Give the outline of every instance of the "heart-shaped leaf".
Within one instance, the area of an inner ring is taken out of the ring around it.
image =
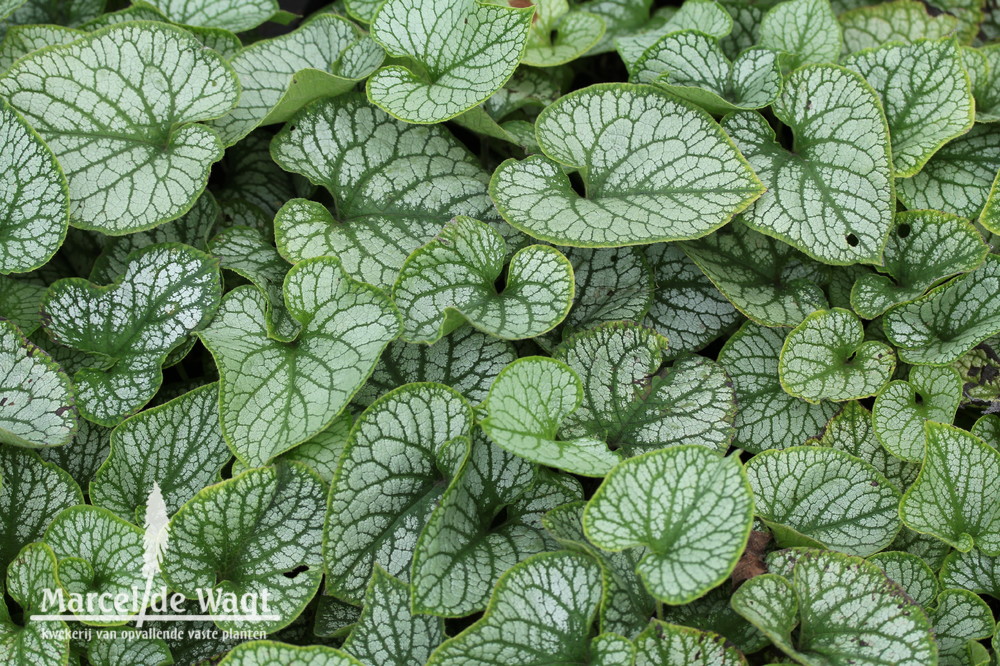
[[[179,217],[190,208],[206,184],[210,166],[222,157],[221,145],[215,133],[196,122],[221,116],[238,101],[239,81],[224,60],[181,29],[158,23],[133,23],[103,29],[68,45],[42,49],[16,63],[0,80],[0,92],[31,123],[52,150],[66,174],[69,188],[71,222],[76,226],[116,235],[147,229]],[[118,82],[109,86],[105,78],[124,59],[131,66],[115,76]],[[70,81],[66,86],[50,86],[51,81]]]
[[[323,257],[298,263],[286,274],[283,298],[291,316],[301,324],[302,331],[291,343],[270,338],[265,326],[266,298],[256,287],[238,287],[227,294],[210,326],[198,334],[219,365],[221,423],[224,436],[238,458],[250,466],[261,465],[326,429],[368,377],[385,346],[399,334],[399,316],[388,298],[372,287],[349,279],[337,259]]]
[[[840,27],[835,17],[829,0],[787,0],[776,5],[766,13],[759,24],[760,44],[765,47],[784,54],[784,64],[787,69],[795,69],[803,65],[814,63],[832,63],[837,61],[840,55],[842,39]]]
[[[858,74],[837,66],[807,66],[792,73],[786,80],[782,93],[772,107],[775,115],[794,135],[793,152],[781,146],[764,118],[756,112],[738,112],[725,118],[723,125],[768,189],[742,218],[750,227],[786,242],[822,262],[839,265],[858,263],[880,264],[894,211],[888,127],[877,94]],[[775,7],[775,11],[790,4],[820,3],[816,0],[791,0]]]
[[[587,663],[589,631],[595,616],[602,589],[600,568],[592,559],[584,555],[562,551],[538,555],[510,569],[498,582],[483,617],[458,635],[444,642],[431,656],[427,666],[486,666],[495,664],[514,663],[526,666],[563,663]]]
[[[269,19],[279,11],[279,5],[275,0],[144,0],[157,8],[173,22],[186,25],[219,28],[234,32],[241,32],[255,28]]]
[[[890,234],[885,250],[883,266],[878,269],[887,274],[864,273],[855,283],[851,291],[851,306],[862,318],[873,319],[882,314],[891,306],[918,298],[930,286],[951,275],[972,270],[981,265],[989,250],[978,231],[967,220],[935,211],[907,211],[896,214],[894,232]]]
[[[923,607],[929,607],[937,597],[940,588],[935,573],[924,560],[917,556],[908,553],[896,551],[884,551],[871,556],[867,559],[881,568],[889,579],[899,584],[910,598]]]
[[[936,607],[927,614],[934,626],[934,631],[939,650],[939,664],[946,666],[962,666],[970,663],[965,653],[968,642],[992,637],[996,627],[990,607],[977,595],[967,590],[950,589],[943,592],[938,598]]]
[[[769,105],[779,94],[782,82],[777,53],[769,49],[755,48],[744,51],[732,62],[723,53],[718,40],[697,29],[669,33],[646,50],[631,69],[631,81],[654,84],[717,115],[741,109],[756,109]]]
[[[995,598],[1000,598],[1000,557],[986,555],[980,550],[976,548],[968,552],[951,551],[944,560],[940,573],[940,583],[945,588],[965,589],[977,593],[987,594]]]
[[[0,105],[0,140],[6,148],[0,161],[0,187],[7,193],[0,207],[0,274],[27,272],[40,267],[52,257],[65,238],[69,220],[69,192],[65,177],[53,153],[26,121],[4,101]]]
[[[33,452],[5,446],[0,448],[0,571],[5,571],[23,547],[31,542],[41,540],[46,528],[57,514],[68,507],[83,504],[83,496],[77,484],[63,469],[42,460]]]
[[[637,651],[635,666],[653,666],[661,664],[683,664],[693,666],[745,666],[747,662],[743,655],[722,636],[688,627],[671,624],[653,619],[647,629],[635,639]]]
[[[731,378],[738,407],[734,422],[736,432],[733,445],[752,452],[797,445],[822,432],[825,424],[837,411],[837,405],[824,400],[814,404],[788,394],[778,379],[779,357],[785,339],[782,331],[747,322],[726,342],[719,355],[719,363]]]
[[[85,418],[103,425],[114,425],[147,403],[162,383],[161,367],[169,353],[182,344],[189,334],[205,324],[218,309],[221,289],[218,262],[201,252],[180,244],[150,245],[130,255],[125,272],[113,286],[97,286],[77,277],[61,280],[51,285],[42,305],[44,329],[60,344],[99,356],[101,362],[97,367],[78,370],[73,377],[80,412]]]
[[[469,432],[472,426],[472,412],[468,402],[452,389],[437,384],[411,384],[390,392],[376,401],[360,416],[353,427],[331,484],[325,530],[326,591],[344,600],[361,600],[374,567],[381,566],[391,575],[408,580],[413,547],[431,512],[467,452]]]
[[[67,375],[49,355],[26,339],[13,323],[0,319],[0,406],[0,442],[15,446],[38,448],[68,445],[77,429],[77,410],[75,405],[74,390]]]
[[[891,42],[912,43],[919,39],[938,39],[954,35],[957,24],[956,18],[948,13],[929,13],[928,6],[915,0],[894,0],[874,5],[859,7],[840,13],[837,18],[843,33],[843,53],[854,53],[863,49],[875,48]]]
[[[872,421],[876,435],[884,447],[895,456],[911,462],[918,462],[924,459],[924,421],[932,421],[949,424],[953,422],[962,397],[962,379],[955,369],[947,367],[915,366],[911,369],[907,381],[898,380],[891,382],[882,389],[875,401],[872,413]]]
[[[662,7],[656,10],[650,20],[638,30],[615,39],[615,45],[619,54],[630,72],[634,71],[637,63],[645,52],[670,33],[681,31],[695,30],[712,38],[723,38],[733,30],[733,19],[724,7],[713,0],[689,0],[678,7]]]
[[[511,77],[524,52],[534,10],[491,4],[475,0],[386,0],[376,12],[371,24],[372,37],[405,65],[389,65],[375,72],[366,84],[370,100],[394,116],[412,123],[436,123],[455,117],[482,103]]]
[[[976,218],[980,213],[987,199],[991,185],[1000,167],[1000,124],[976,124],[966,133],[950,141],[937,151],[922,169],[913,177],[899,180],[896,184],[896,196],[909,209],[933,209],[969,218]]]
[[[552,548],[542,529],[541,518],[550,509],[582,498],[582,490],[576,479],[537,473],[528,462],[502,449],[483,437],[476,436],[468,460],[444,493],[422,532],[413,556],[413,605],[416,610],[451,617],[467,615],[485,607],[492,587],[503,572],[524,558]]]
[[[926,436],[926,453],[920,475],[904,495],[898,512],[907,526],[916,531],[933,535],[962,552],[967,552],[974,546],[990,555],[1000,555],[1000,488],[990,481],[1000,472],[1000,453],[972,434],[958,428],[943,424],[929,422],[924,425]]]
[[[883,317],[883,327],[888,338],[899,350],[900,359],[910,364],[946,364],[955,361],[979,343],[1000,332],[1000,310],[996,305],[1000,296],[1000,257],[990,254],[980,268],[933,290],[917,300],[891,308]]]
[[[649,549],[636,568],[650,593],[656,598],[671,604],[688,603],[722,582],[733,570],[747,542],[753,518],[752,494],[743,468],[736,456],[723,458],[700,446],[676,446],[645,454],[625,461],[612,470],[590,500],[583,516],[584,529],[589,539],[601,548],[616,551],[644,545]]]
[[[895,356],[892,348],[880,341],[864,341],[864,332],[860,319],[849,310],[835,308],[815,312],[789,333],[782,348],[778,367],[780,380],[788,393],[814,403],[824,400],[843,401],[877,394],[890,379],[895,368]]]
[[[380,567],[376,566],[365,596],[363,609],[356,625],[343,645],[343,650],[368,664],[378,664],[388,666],[406,666],[425,663],[434,649],[445,639],[444,624],[440,618],[415,614],[410,612],[410,586],[385,573]]]
[[[570,440],[556,439],[559,428],[566,418],[580,406],[583,396],[581,380],[569,367],[558,361],[547,357],[529,357],[519,359],[505,368],[494,381],[484,405],[488,415],[480,424],[484,432],[501,447],[528,460],[585,476],[604,476],[619,462],[619,456],[609,450],[603,441],[587,437]]]
[[[408,254],[431,239],[452,216],[465,215],[479,219],[496,217],[486,191],[488,175],[469,151],[440,126],[424,127],[403,124],[368,104],[360,95],[346,95],[311,105],[280,131],[272,144],[272,155],[281,168],[307,176],[311,182],[326,188],[335,201],[336,217],[324,205],[299,199],[288,202],[277,215],[274,226],[279,250],[292,264],[310,257],[333,255],[340,257],[349,273],[378,287],[391,285]]]
[[[825,447],[803,446],[759,453],[747,462],[746,471],[754,494],[757,514],[768,524],[779,546],[818,546],[862,556],[871,555],[890,544],[900,529],[898,510],[900,491],[867,462],[839,450]]]
[[[620,323],[607,325],[576,334],[555,350],[553,356],[571,368],[583,381],[584,397],[582,406],[564,419],[561,431],[565,437],[592,437],[603,440],[630,456],[679,444],[696,444],[724,453],[733,435],[732,423],[736,412],[735,398],[729,377],[718,364],[698,356],[683,357],[671,367],[664,367],[664,352],[668,342],[653,331],[633,324]]]
[[[403,339],[409,342],[433,343],[466,322],[486,333],[505,339],[524,339],[544,334],[563,320],[572,305],[574,290],[573,270],[569,261],[555,248],[545,245],[534,245],[521,249],[511,258],[503,291],[498,294],[495,284],[503,271],[507,251],[503,237],[488,225],[470,218],[459,217],[446,226],[431,242],[411,254],[404,264],[391,294],[403,317]]]
[[[219,662],[219,666],[295,666],[299,664],[308,664],[312,666],[365,666],[360,662],[342,651],[318,645],[310,646],[301,646],[289,645],[271,641],[250,641],[236,646]]]
[[[218,596],[231,593],[239,597],[252,592],[261,597],[266,590],[268,609],[258,605],[259,619],[225,619],[224,615],[214,621],[220,628],[231,631],[274,631],[287,625],[298,616],[317,591],[322,577],[322,556],[321,551],[324,484],[315,474],[297,463],[283,463],[276,466],[250,470],[236,477],[201,490],[172,517],[169,524],[168,556],[163,560],[163,573],[171,589],[195,599],[200,591],[211,590]]]
[[[201,489],[220,479],[220,470],[232,456],[224,441],[219,424],[217,384],[213,383],[187,393],[180,397],[131,417],[112,432],[109,458],[98,470],[90,486],[90,498],[93,503],[107,508],[128,521],[141,524],[146,508],[146,500],[154,484],[159,484],[169,514],[175,512]]]
[[[945,143],[969,130],[974,122],[974,102],[968,79],[963,69],[960,52],[956,40],[922,41],[911,44],[891,44],[851,56],[843,62],[844,66],[860,73],[880,96],[888,124],[892,145],[892,157],[895,177],[904,178],[916,174]]]
[[[810,313],[827,306],[827,298],[819,285],[823,280],[822,266],[796,251],[786,244],[754,231],[741,223],[734,223],[705,238],[682,244],[684,251],[740,311],[755,321],[768,326],[796,326]]]
[[[7,589],[12,599],[20,606],[24,616],[24,626],[19,626],[12,621],[5,602],[0,604],[0,656],[11,665],[62,666],[70,662],[70,633],[67,624],[60,620],[33,620],[30,615],[32,611],[43,613],[51,609],[46,608],[44,595],[46,590],[52,593],[62,590],[57,577],[57,565],[56,558],[50,547],[43,543],[34,543],[25,547],[6,571]]]
[[[283,122],[309,102],[320,97],[330,97],[350,91],[381,64],[385,53],[346,18],[323,13],[289,34],[252,44],[243,49],[230,61],[243,87],[238,104],[225,116],[208,124],[217,130],[224,145],[233,145],[259,125]]]
[[[659,89],[646,85],[599,84],[564,96],[541,113],[536,123],[537,140],[545,154],[532,156],[523,161],[509,160],[498,167],[491,180],[490,192],[501,214],[511,225],[536,238],[570,246],[583,247],[620,246],[701,237],[720,227],[760,195],[762,188],[752,170],[715,122],[704,112],[679,101]],[[578,169],[586,187],[586,196],[579,195],[560,165]]]
[[[780,649],[798,662],[810,666],[836,663],[881,664],[889,654],[892,664],[902,666],[921,666],[937,663],[937,649],[927,615],[874,565],[858,558],[827,551],[804,550],[792,553],[791,573],[787,578],[774,574],[766,574],[752,578],[735,592],[732,599],[734,609],[763,631]],[[794,639],[792,633],[798,624],[798,630]]]
[[[571,8],[568,0],[539,0],[534,4],[535,9],[522,62],[527,65],[539,67],[551,67],[571,62],[589,51],[603,36],[605,29],[604,20],[599,16]]]

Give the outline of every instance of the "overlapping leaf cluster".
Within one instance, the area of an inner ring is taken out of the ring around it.
[[[0,3],[0,563],[6,587],[0,610],[0,662],[17,666],[201,664],[355,666],[869,664],[987,666],[1000,648],[993,613],[1000,585],[1000,256],[1000,13],[980,0],[685,0],[341,0],[300,19],[270,0],[7,0]],[[119,594],[149,584],[195,599],[205,590],[270,595],[270,620],[215,619],[218,628],[266,633],[264,642],[149,637],[127,626],[78,642],[58,631],[113,622],[44,620],[45,591]],[[145,506],[153,488],[169,515],[168,546],[153,577],[143,568]]]

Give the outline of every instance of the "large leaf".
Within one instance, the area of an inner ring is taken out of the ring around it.
[[[841,31],[828,0],[786,0],[773,7],[761,20],[759,28],[761,45],[784,54],[784,64],[789,69],[795,69],[805,64],[837,62],[841,49]]]
[[[278,1],[269,0],[146,0],[163,12],[171,21],[187,25],[220,28],[235,32],[240,32],[254,28],[271,18],[278,10]]]
[[[843,65],[860,73],[879,94],[887,118],[892,144],[892,157],[895,175],[904,178],[916,174],[938,149],[950,140],[968,131],[974,122],[974,103],[967,75],[963,69],[960,51],[955,40],[933,42],[923,41],[912,44],[889,44],[881,48],[862,52],[846,59]]]
[[[0,209],[0,274],[27,272],[41,266],[52,257],[65,238],[69,217],[69,194],[65,176],[51,151],[39,136],[4,100],[0,105],[0,141],[6,147],[0,159],[0,187],[6,193]]]
[[[911,368],[907,381],[896,380],[884,387],[876,399],[872,413],[872,421],[876,435],[884,447],[892,454],[907,461],[918,462],[924,459],[924,422],[931,421],[950,424],[954,420],[962,395],[962,379],[956,370],[946,367],[917,366]]]
[[[241,630],[274,631],[285,626],[297,617],[318,589],[322,575],[321,550],[324,484],[313,472],[296,463],[283,463],[272,467],[249,470],[241,475],[201,490],[172,517],[169,526],[168,553],[163,562],[163,572],[172,589],[192,599],[210,589],[217,595],[231,593],[240,597],[254,592],[260,600],[266,590],[267,610],[260,601],[257,608],[258,619],[225,619],[224,614],[214,621],[221,628],[233,631]]]
[[[282,256],[294,263],[309,257],[335,255],[341,258],[348,272],[373,285],[390,286],[410,252],[429,241],[452,216],[462,215],[489,220],[492,205],[486,193],[488,177],[476,159],[442,127],[425,127],[402,124],[366,103],[360,95],[344,95],[335,99],[315,103],[279,132],[271,146],[275,161],[287,170],[305,175],[311,181],[326,188],[334,198],[335,214],[320,204],[299,199],[288,202],[275,218],[275,234]]]
[[[374,402],[356,421],[331,484],[325,530],[326,591],[346,600],[361,600],[374,567],[381,566],[391,575],[408,580],[413,547],[424,525],[467,451],[467,438],[472,425],[472,412],[468,402],[453,390],[437,384],[411,384],[391,392]]]
[[[733,607],[768,636],[777,647],[800,663],[809,666],[852,663],[862,666],[875,666],[890,663],[896,666],[926,666],[937,663],[938,652],[927,615],[873,564],[840,553],[808,550],[792,554],[791,575],[786,578],[775,574],[766,574],[752,578],[733,594]]]
[[[780,546],[820,546],[855,555],[868,556],[880,550],[892,542],[900,527],[898,512],[900,491],[870,464],[845,452],[825,447],[804,446],[763,452],[748,461],[746,471],[754,494],[757,513],[769,526]]]
[[[566,437],[592,437],[603,440],[630,456],[654,449],[680,444],[698,444],[724,453],[733,435],[732,422],[736,412],[735,398],[729,378],[719,365],[698,356],[683,357],[671,367],[664,366],[665,339],[648,329],[632,324],[621,323],[603,326],[576,334],[554,351],[554,357],[566,363],[582,379],[584,390],[583,405],[564,420],[561,430]]]
[[[484,616],[460,634],[444,642],[431,657],[427,666],[500,666],[515,663],[521,666],[544,666],[550,664],[586,663],[589,632],[601,595],[601,570],[593,560],[583,555],[565,552],[555,552],[536,556],[508,571],[497,584]]]
[[[920,475],[904,495],[899,509],[900,515],[907,526],[916,531],[933,535],[962,552],[967,552],[975,546],[988,555],[1000,555],[1000,489],[992,481],[1000,472],[1000,453],[975,436],[963,430],[944,424],[929,422],[925,425],[926,439],[926,454]]]
[[[413,123],[436,123],[458,116],[487,99],[510,78],[524,53],[533,10],[494,5],[475,0],[386,0],[379,8],[371,23],[372,36],[393,56],[400,58],[405,65],[390,65],[379,70],[367,81],[369,99],[395,117]]]
[[[936,606],[928,615],[934,626],[935,636],[939,646],[940,664],[944,666],[963,666],[970,663],[966,644],[990,637],[994,634],[996,627],[990,607],[977,595],[967,590],[950,589],[942,592],[938,598]],[[980,664],[989,662],[976,662]]]
[[[748,322],[726,342],[719,355],[719,362],[732,379],[738,406],[734,423],[736,432],[733,444],[750,452],[797,445],[822,432],[824,425],[837,411],[837,405],[825,400],[814,404],[788,394],[781,385],[778,374],[779,358],[784,340],[783,331]]]
[[[109,509],[124,519],[141,525],[146,508],[146,500],[154,484],[161,489],[167,510],[172,513],[204,487],[220,479],[220,470],[232,456],[224,441],[219,424],[217,384],[213,383],[188,393],[167,403],[142,412],[128,419],[112,432],[109,458],[98,470],[90,486],[90,496],[93,503]]]
[[[218,307],[221,289],[218,262],[201,252],[180,244],[151,245],[130,255],[124,274],[111,286],[97,286],[77,277],[60,280],[51,286],[42,304],[44,329],[60,344],[99,356],[101,362],[97,367],[78,370],[73,378],[77,391],[80,413],[89,420],[104,425],[114,425],[147,403],[157,391],[162,381],[161,367],[169,353],[182,344],[189,334],[207,323]]]
[[[865,341],[861,320],[849,310],[836,308],[831,310],[820,310],[810,315],[788,335],[782,348],[778,369],[781,382],[787,392],[814,403],[823,400],[844,401],[877,394],[890,379],[895,368],[895,356],[891,347],[879,341]]]
[[[236,106],[225,116],[209,124],[217,130],[224,144],[231,146],[259,125],[282,122],[307,103],[320,97],[334,96],[351,90],[380,64],[384,53],[353,24],[340,16],[325,14],[318,16],[290,34],[254,43],[243,49],[230,62],[242,85],[242,93]]]
[[[753,518],[753,498],[744,470],[736,456],[723,458],[700,446],[675,446],[626,460],[611,472],[590,500],[583,516],[584,528],[589,539],[603,549],[616,551],[644,545],[650,550],[639,562],[637,569],[651,595],[670,604],[688,603],[722,582],[733,570],[747,542]]]
[[[930,6],[915,0],[894,0],[874,5],[860,7],[841,13],[837,17],[843,32],[843,52],[852,53],[865,49],[878,47],[891,42],[911,43],[920,38],[936,39],[954,35],[957,19],[949,13],[932,11]]]
[[[206,184],[210,166],[222,157],[221,143],[215,133],[196,122],[221,116],[236,103],[239,92],[238,79],[222,58],[182,30],[160,23],[131,23],[98,31],[68,45],[42,49],[16,63],[0,80],[0,92],[24,115],[53,151],[66,174],[69,186],[71,223],[76,226],[116,235],[147,229],[179,217],[191,207]],[[118,62],[129,61],[130,67],[119,70]]]
[[[883,266],[878,269],[886,274],[865,273],[857,279],[851,291],[851,306],[861,317],[873,319],[894,305],[917,298],[930,286],[951,275],[972,270],[983,262],[989,249],[979,233],[967,220],[936,211],[907,211],[896,214],[894,227],[885,249]]]
[[[883,326],[888,339],[898,348],[900,359],[911,364],[944,364],[954,362],[975,346],[1000,331],[1000,309],[997,305],[1000,300],[1000,257],[990,254],[982,266],[975,271],[943,285],[914,301],[891,308],[884,316]]]
[[[537,238],[576,247],[620,246],[699,237],[716,230],[760,195],[763,188],[744,159],[709,115],[650,85],[600,84],[564,96],[540,114],[535,129],[544,155],[536,155],[519,162],[511,159],[499,166],[492,179],[489,189],[502,215],[513,226]],[[578,169],[586,187],[586,196],[578,194],[560,165]]]
[[[774,131],[757,112],[739,112],[725,118],[724,125],[768,189],[742,218],[753,229],[782,240],[823,262],[840,265],[858,263],[879,264],[892,221],[893,207],[889,133],[878,96],[858,74],[835,66],[810,66],[797,70],[788,77],[781,95],[772,107],[775,115],[794,134],[794,145],[791,151],[778,144]],[[783,5],[813,0],[793,0]]]
[[[570,262],[556,249],[547,245],[534,245],[521,249],[511,258],[503,291],[498,294],[495,284],[503,271],[506,255],[506,245],[500,233],[484,223],[460,216],[446,226],[430,243],[415,251],[405,262],[391,294],[403,317],[402,338],[409,342],[433,343],[466,322],[481,331],[505,339],[525,339],[543,334],[560,323],[572,306],[574,291],[573,271]]]
[[[574,371],[559,361],[544,357],[530,357],[517,360],[502,371],[494,382],[484,404],[488,416],[481,422],[481,427],[492,440],[505,449],[534,462],[585,476],[603,476],[617,464],[619,457],[608,449],[604,441],[587,437],[568,440],[557,439],[557,433],[565,418],[579,407],[583,397],[582,383]]]
[[[300,262],[289,271],[284,282],[284,300],[289,312],[302,326],[302,331],[291,343],[269,338],[265,324],[266,298],[256,287],[241,286],[227,294],[214,321],[198,335],[216,359],[220,373],[220,401],[222,432],[239,459],[251,466],[266,464],[273,457],[305,441],[326,428],[334,420],[371,373],[380,354],[399,332],[399,317],[393,305],[381,292],[349,278],[335,258],[319,258]]]
[[[75,405],[74,390],[67,375],[49,355],[26,339],[18,328],[10,322],[0,319],[0,443],[31,448],[40,448],[67,445],[72,440],[77,428],[77,410]]]

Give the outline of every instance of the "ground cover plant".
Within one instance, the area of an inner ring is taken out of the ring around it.
[[[0,664],[15,666],[297,665],[344,666],[750,666],[986,666],[998,663],[996,611],[1000,599],[1000,199],[1000,9],[986,0],[684,0],[343,0],[330,5],[255,0],[0,0],[0,577]]]

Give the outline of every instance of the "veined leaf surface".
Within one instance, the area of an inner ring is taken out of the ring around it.
[[[880,391],[873,408],[872,421],[875,432],[883,446],[892,454],[907,461],[918,462],[924,459],[924,422],[931,421],[949,424],[953,422],[962,397],[962,379],[956,370],[949,367],[915,366],[910,371],[907,381],[898,380],[891,382]]]
[[[24,626],[19,626],[12,621],[5,602],[0,603],[0,656],[9,664],[43,666],[63,666],[70,661],[70,641],[68,627],[64,621],[37,621],[29,618],[33,612],[44,614],[51,610],[45,607],[45,590],[52,592],[61,589],[57,576],[57,561],[52,549],[44,543],[33,543],[24,548],[6,571],[6,586],[11,598],[22,608]]]
[[[322,646],[301,646],[289,645],[273,641],[251,641],[235,646],[220,663],[220,666],[363,666],[361,662],[340,650]]]
[[[178,0],[146,0],[159,9],[173,22],[186,25],[220,28],[234,32],[242,32],[256,27],[271,18],[279,9],[277,0]]]
[[[919,39],[939,39],[955,34],[958,20],[950,14],[943,12],[934,16],[928,12],[928,6],[915,0],[893,0],[881,4],[859,7],[840,13],[837,18],[841,26],[843,35],[843,52],[848,54],[894,42],[911,43]]]

